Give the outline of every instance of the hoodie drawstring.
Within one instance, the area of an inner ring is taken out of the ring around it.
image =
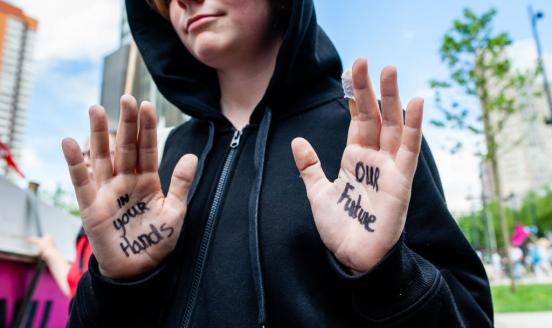
[[[254,165],[256,173],[249,200],[249,250],[254,281],[257,296],[258,310],[258,323],[260,327],[266,327],[266,312],[264,286],[262,270],[260,245],[259,238],[259,207],[261,191],[262,187],[266,153],[267,142],[272,118],[272,113],[271,109],[267,107],[260,125],[256,140],[254,155]]]

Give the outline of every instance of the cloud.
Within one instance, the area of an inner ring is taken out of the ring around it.
[[[86,64],[78,70],[59,69],[59,66],[73,66],[69,62],[60,62],[42,70],[37,75],[26,132],[22,163],[24,172],[30,180],[38,181],[42,185],[41,189],[53,191],[59,183],[64,189],[71,190],[72,187],[60,145],[62,139],[69,136],[81,143],[88,133],[88,125],[87,110],[90,105],[98,102],[99,68],[91,64]]]
[[[94,63],[85,63],[82,69],[67,71],[60,70],[58,66],[67,65],[70,63],[60,63],[49,65],[47,69],[41,71],[40,77],[48,79],[43,81],[38,80],[37,82],[44,82],[43,87],[43,92],[48,93],[53,97],[56,97],[62,106],[72,107],[76,110],[85,110],[92,104],[99,102],[99,87],[101,76],[101,66]]]
[[[479,162],[478,158],[466,151],[461,152],[453,155],[446,151],[438,149],[434,149],[434,154],[439,170],[449,209],[455,213],[464,213],[473,209],[474,205],[479,206],[478,201],[481,191],[481,187],[479,177]]]
[[[39,20],[34,54],[33,88],[26,131],[21,166],[28,179],[40,182],[42,190],[55,190],[58,184],[70,191],[72,187],[60,145],[62,137],[71,136],[81,143],[88,133],[88,125],[87,110],[90,105],[99,102],[99,90],[101,78],[101,68],[103,57],[118,47],[119,41],[122,3],[118,0],[97,0],[91,1],[71,0],[42,1],[32,0],[14,0],[10,2],[21,8],[28,15]]]
[[[22,150],[21,169],[25,175],[26,181],[34,181],[40,183],[41,190],[45,190],[52,191],[56,189],[59,184],[64,190],[72,191],[72,186],[66,165],[60,165],[60,161],[49,161],[43,160],[40,154],[40,151],[33,147],[27,147]],[[18,179],[17,182],[20,187],[26,188],[26,182],[22,179]],[[48,149],[48,151],[55,151],[61,155],[61,150],[58,143],[57,149]]]
[[[114,32],[119,31],[121,18],[121,1],[107,0],[96,0],[92,1],[78,0],[58,0],[54,1],[20,0],[13,0],[13,4],[23,9],[25,13],[39,21],[37,41],[35,52],[35,57],[39,63],[54,59],[67,60],[82,59],[97,60],[108,52],[116,47],[119,41],[119,34]]]

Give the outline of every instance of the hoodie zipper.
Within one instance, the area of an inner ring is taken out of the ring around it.
[[[180,327],[186,328],[189,327],[192,313],[194,309],[201,280],[209,247],[219,210],[222,202],[223,194],[227,184],[240,142],[242,131],[236,129],[229,145],[230,149],[226,157],[209,212],[198,255],[196,259],[193,274],[190,295],[185,310],[183,319]]]

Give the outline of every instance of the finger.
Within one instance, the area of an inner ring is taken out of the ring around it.
[[[363,146],[375,149],[379,149],[379,141],[381,125],[381,117],[378,104],[368,72],[368,65],[366,59],[357,59],[354,64],[352,72],[353,90],[355,98],[354,102],[356,106],[350,107],[352,111],[353,107],[358,115],[354,115],[351,110],[351,123],[349,129],[348,144],[359,144]]]
[[[165,202],[166,205],[182,213],[186,211],[188,193],[192,184],[195,174],[198,162],[198,158],[192,154],[188,154],[181,157],[174,170],[169,189]]]
[[[403,131],[401,145],[397,153],[396,162],[398,168],[406,177],[413,177],[417,166],[417,162],[419,154],[421,148],[422,132],[423,108],[424,102],[422,98],[413,98],[410,102],[407,108],[406,115],[406,124]]]
[[[120,118],[116,138],[115,163],[115,173],[130,174],[135,172],[137,160],[137,129],[138,113],[137,104],[135,98],[128,95],[121,96],[120,105]]]
[[[157,140],[156,123],[156,116],[154,107],[150,102],[144,101],[140,106],[139,118],[140,124],[138,135],[138,143],[139,147],[138,158],[138,172],[157,172],[158,166]]]
[[[380,148],[391,153],[393,157],[400,146],[403,124],[402,109],[399,94],[397,80],[397,72],[395,68],[391,66],[383,68],[381,75],[382,117],[382,127],[380,137]]]
[[[109,142],[108,124],[104,109],[100,106],[92,106],[89,111],[91,136],[90,137],[90,142],[91,160],[95,178],[97,180],[96,183],[100,184],[111,178],[113,175],[113,170]]]
[[[292,150],[296,165],[300,173],[306,188],[307,196],[311,199],[314,195],[314,191],[319,189],[322,184],[329,182],[326,177],[321,166],[318,156],[308,141],[302,138],[295,138],[292,142]]]
[[[89,207],[95,200],[96,191],[95,183],[89,179],[89,175],[79,146],[75,140],[71,139],[64,139],[62,142],[62,148],[69,170],[71,178],[75,191],[79,207],[81,211]]]

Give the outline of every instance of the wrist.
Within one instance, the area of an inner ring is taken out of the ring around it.
[[[371,253],[366,255],[366,251],[356,249],[346,253],[344,252],[338,252],[334,253],[335,258],[342,264],[347,271],[353,275],[361,275],[371,270],[386,257],[389,253],[397,244],[399,239],[391,244],[391,246],[385,246],[373,247]]]

